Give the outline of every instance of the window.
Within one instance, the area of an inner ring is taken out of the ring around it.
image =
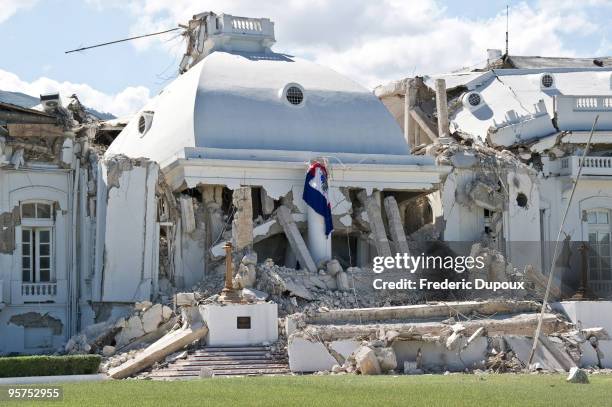
[[[21,204],[22,228],[21,226],[22,278],[23,282],[33,283],[40,282],[51,282],[53,278],[53,228],[52,209],[53,205],[49,203],[31,202]]]
[[[610,211],[603,209],[588,211],[587,215],[589,246],[589,280],[612,280],[611,255],[611,240],[610,217]]]
[[[51,219],[51,204],[45,203],[23,203],[21,206],[21,219]]]

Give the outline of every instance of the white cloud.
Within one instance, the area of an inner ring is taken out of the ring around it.
[[[31,82],[24,81],[14,74],[0,69],[0,89],[8,91],[20,92],[37,97],[41,94],[59,92],[64,97],[70,97],[73,93],[77,95],[82,103],[87,106],[101,112],[109,112],[119,116],[128,115],[136,112],[150,99],[150,90],[143,86],[132,87],[128,87],[116,94],[108,94],[97,90],[86,84],[73,83],[65,81],[61,82],[45,77],[41,77]]]
[[[281,5],[275,0],[135,0],[119,6],[133,15],[135,22],[131,29],[135,35],[175,26],[188,20],[194,14],[208,10],[252,17],[270,17],[275,23],[277,43],[274,49],[315,60],[351,77],[367,87],[416,73],[437,73],[485,62],[487,48],[504,48],[506,18],[504,9],[492,18],[458,18],[449,16],[442,4],[435,0],[408,1],[400,0],[288,0]],[[510,51],[515,54],[557,56],[573,56],[576,52],[564,45],[563,35],[578,37],[590,34],[601,28],[589,18],[589,7],[603,7],[607,2],[603,0],[589,0],[585,2],[575,2],[567,0],[542,0],[537,5],[520,3],[510,8]],[[167,37],[153,37],[149,40],[133,43],[138,49],[146,48]],[[88,0],[103,7],[99,0]]]
[[[26,9],[30,8],[36,4],[38,0],[0,0],[0,23],[1,23],[7,20],[15,14],[21,9]]]

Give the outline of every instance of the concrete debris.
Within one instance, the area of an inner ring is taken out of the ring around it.
[[[570,383],[587,384],[589,383],[588,375],[587,374],[584,370],[577,367],[572,367],[566,380],[566,381]]]
[[[305,242],[292,216],[289,208],[282,204],[277,210],[276,215],[278,220],[282,227],[293,252],[302,266],[307,270],[314,273],[317,272],[317,268]]]
[[[232,201],[235,211],[232,223],[232,240],[235,250],[239,252],[243,249],[252,245],[253,241],[253,216],[251,190],[251,187],[241,187],[233,190]]]
[[[334,259],[330,260],[326,263],[326,269],[327,273],[331,276],[336,276],[338,273],[343,271],[343,269],[338,260]]]
[[[357,367],[360,373],[364,375],[377,375],[381,373],[381,367],[377,357],[374,351],[370,348],[366,346],[362,346],[355,354],[354,358],[356,362]]]
[[[392,348],[388,347],[375,348],[375,353],[379,363],[382,372],[387,372],[394,371],[397,367],[397,360],[395,352]]]
[[[107,358],[113,355],[114,355],[116,349],[115,347],[110,345],[107,345],[103,347],[102,351],[102,355]]]
[[[348,276],[346,272],[342,271],[341,271],[336,274],[337,289],[340,291],[350,291],[351,288],[349,282]]]
[[[389,196],[384,199],[384,206],[388,221],[390,234],[396,247],[396,252],[402,254],[406,253],[410,256],[410,252],[398,206],[396,199],[392,196]]]
[[[191,306],[197,304],[198,298],[196,297],[196,293],[190,292],[185,292],[181,293],[177,293],[175,296],[175,304],[177,307],[182,306]]]
[[[120,365],[112,368],[108,373],[110,377],[117,379],[128,377],[133,375],[161,360],[173,353],[182,349],[186,346],[204,337],[208,332],[207,326],[202,322],[198,312],[185,310],[188,317],[185,321],[185,325],[175,330],[171,331],[139,353],[132,359],[126,361]]]

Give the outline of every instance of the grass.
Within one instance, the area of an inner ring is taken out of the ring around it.
[[[131,407],[148,406],[215,406],[222,407],[245,406],[412,406],[557,406],[612,406],[612,376],[596,375],[590,377],[591,385],[567,384],[564,375],[507,375],[469,375],[381,376],[317,376],[222,378],[167,382],[132,380],[63,384],[64,402],[50,402],[45,404],[56,406],[127,406]],[[15,406],[43,406],[42,402],[18,402]]]

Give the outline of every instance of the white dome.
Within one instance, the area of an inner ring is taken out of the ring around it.
[[[251,151],[272,150],[305,152],[370,154],[404,156],[409,154],[409,148],[398,125],[382,103],[368,90],[332,70],[307,61],[280,54],[261,54],[213,52],[178,78],[153,99],[134,117],[109,148],[107,154],[123,154],[133,157],[148,157],[166,166],[178,158],[204,158],[220,151]],[[289,104],[283,91],[293,84],[303,91],[303,101],[298,105]],[[152,120],[143,135],[139,130],[138,121],[143,112]]]

